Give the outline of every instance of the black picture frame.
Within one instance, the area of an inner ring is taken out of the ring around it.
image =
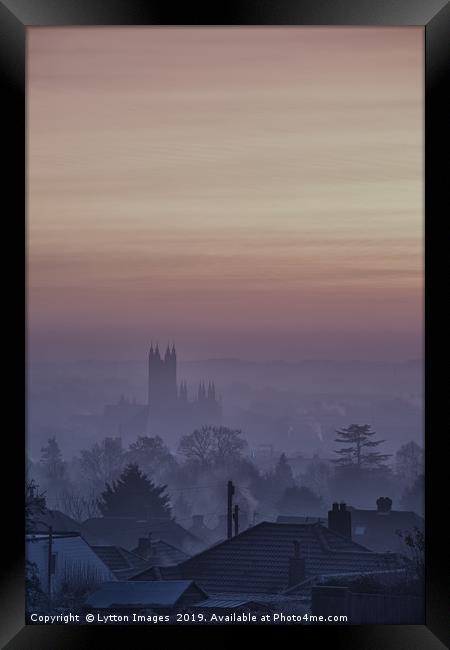
[[[18,345],[7,344],[5,352],[10,352],[10,382],[4,407],[10,409],[10,396],[18,397],[14,410],[14,430],[4,429],[4,464],[12,470],[4,500],[2,516],[4,546],[0,598],[1,646],[9,649],[68,648],[91,647],[96,643],[122,642],[136,648],[135,636],[144,633],[147,644],[155,639],[155,632],[171,635],[174,628],[104,626],[24,626],[24,478],[26,391],[23,369],[26,361],[25,339],[26,309],[23,293],[12,286],[17,282],[25,284],[25,248],[26,172],[25,135],[26,29],[33,26],[126,25],[296,25],[423,26],[425,31],[425,300],[426,316],[425,329],[426,533],[426,626],[302,626],[301,630],[284,627],[264,629],[267,643],[274,632],[282,643],[287,631],[298,634],[298,643],[330,643],[333,648],[416,650],[443,648],[450,637],[448,626],[450,618],[447,598],[448,554],[444,523],[449,514],[441,483],[448,469],[445,428],[446,381],[446,348],[438,346],[437,335],[445,314],[436,315],[439,305],[445,302],[445,295],[437,290],[439,278],[446,278],[445,214],[444,210],[447,186],[445,161],[448,157],[446,133],[447,115],[445,72],[450,52],[450,5],[444,0],[266,0],[221,3],[215,7],[210,3],[173,7],[168,3],[145,0],[0,0],[0,67],[5,97],[2,103],[3,125],[3,157],[7,167],[2,188],[4,205],[10,205],[3,221],[5,252],[13,253],[4,276],[9,331],[6,340]],[[184,627],[176,629],[187,638],[194,633],[206,641],[220,634],[225,641],[230,631],[238,641],[236,626],[208,628]],[[6,227],[12,225],[12,235],[6,235]],[[260,628],[251,630],[252,636],[261,633]],[[6,445],[6,435],[14,444]],[[20,428],[20,413],[25,414]]]

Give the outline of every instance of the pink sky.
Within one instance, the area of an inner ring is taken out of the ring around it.
[[[141,358],[150,339],[175,340],[183,357],[242,356],[253,358],[405,358],[422,356],[423,230],[423,28],[32,28],[28,30],[28,205],[29,329],[32,355],[41,358]]]

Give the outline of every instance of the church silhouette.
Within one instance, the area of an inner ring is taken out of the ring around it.
[[[167,435],[176,434],[180,436],[190,432],[193,428],[205,425],[217,424],[221,421],[222,411],[221,401],[217,394],[214,382],[200,382],[190,399],[187,381],[182,379],[178,384],[177,371],[177,356],[175,345],[168,346],[162,356],[158,345],[151,344],[148,356],[148,377],[147,404],[140,404],[122,395],[118,403],[104,406],[104,427],[110,434],[123,435]]]

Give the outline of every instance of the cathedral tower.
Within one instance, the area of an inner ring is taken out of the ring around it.
[[[148,405],[157,410],[164,410],[173,406],[177,399],[177,372],[176,351],[173,345],[171,350],[168,344],[163,359],[160,353],[158,343],[154,349],[152,344],[150,348],[148,362]]]

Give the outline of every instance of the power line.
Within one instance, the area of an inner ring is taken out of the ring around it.
[[[219,487],[223,487],[225,484],[219,483],[218,484],[214,484],[203,486],[194,486],[179,488],[173,488],[175,489],[169,488],[170,493],[171,492],[182,492],[191,490],[202,489],[207,489]]]

